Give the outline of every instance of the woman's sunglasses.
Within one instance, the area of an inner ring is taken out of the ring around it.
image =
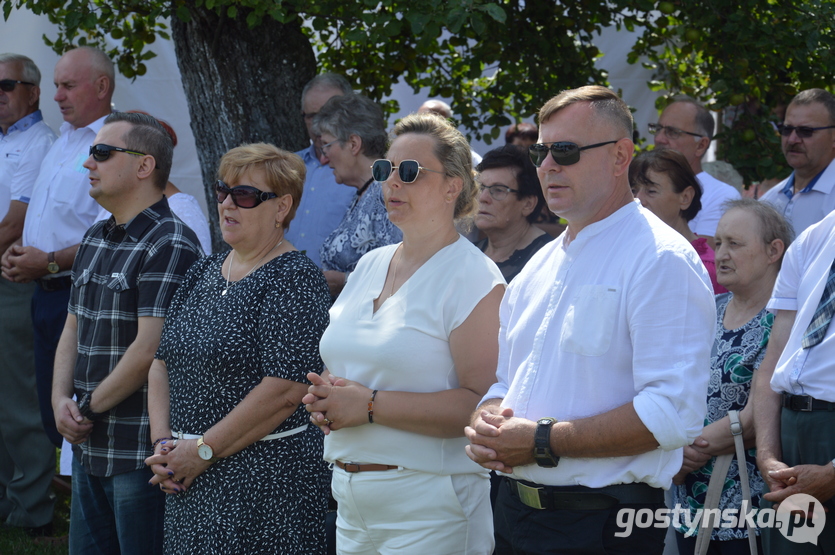
[[[89,155],[97,162],[105,162],[110,156],[111,152],[122,152],[134,155],[145,156],[146,154],[144,153],[127,149],[103,144],[98,144],[96,145],[92,145],[89,150]]]
[[[403,183],[413,183],[418,177],[420,171],[426,171],[441,174],[446,174],[442,171],[433,170],[420,166],[418,162],[414,160],[404,160],[397,166],[393,165],[391,160],[381,159],[375,161],[371,167],[374,180],[381,182],[387,181],[396,168],[400,179]]]
[[[231,188],[221,180],[218,180],[216,184],[217,203],[222,204],[231,193],[233,203],[239,208],[243,208],[247,209],[254,208],[263,202],[278,197],[275,193],[263,191],[251,186],[245,185],[241,185]]]
[[[572,142],[556,142],[548,144],[543,142],[529,146],[529,155],[532,162],[537,168],[544,162],[549,152],[550,152],[555,162],[561,166],[567,166],[575,164],[580,160],[581,151],[615,143],[618,141],[614,140],[581,147]]]

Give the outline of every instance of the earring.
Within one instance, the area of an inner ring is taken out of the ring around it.
[[[277,221],[275,225],[275,228],[279,228],[282,227],[282,221]]]

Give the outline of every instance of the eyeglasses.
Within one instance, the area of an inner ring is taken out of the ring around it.
[[[686,131],[675,127],[662,125],[657,123],[650,123],[648,126],[648,130],[650,134],[655,135],[663,131],[667,136],[669,138],[674,140],[679,138],[683,133],[694,137],[700,138],[704,136],[704,135]]]
[[[26,85],[35,86],[34,83],[20,81],[18,80],[4,79],[6,80],[0,80],[0,89],[4,92],[13,92],[17,84],[21,84]]]
[[[518,194],[520,191],[516,189],[512,189],[504,185],[493,185],[491,186],[479,185],[479,192],[488,191],[490,195],[494,200],[501,201],[507,198],[508,194],[512,192]]]
[[[546,143],[537,143],[529,147],[529,155],[533,164],[538,168],[545,161],[549,150],[555,162],[561,166],[567,166],[575,164],[580,161],[580,153],[582,151],[618,142],[617,140],[612,140],[582,147],[572,142],[560,142]]]
[[[404,183],[411,183],[415,182],[419,175],[420,170],[445,175],[446,172],[429,169],[420,165],[416,160],[404,160],[397,166],[393,165],[391,160],[381,159],[375,161],[371,167],[372,171],[372,176],[376,181],[383,182],[388,180],[394,170],[397,169],[400,180]]]
[[[263,202],[278,197],[275,193],[260,190],[254,187],[246,185],[241,185],[231,188],[221,180],[218,180],[215,186],[218,204],[222,204],[231,193],[233,203],[239,208],[250,209],[256,207]]]
[[[98,144],[96,145],[92,145],[89,150],[89,155],[97,162],[104,162],[109,158],[112,152],[122,152],[139,156],[143,156],[147,155],[144,153],[127,149],[103,144]]]
[[[335,139],[335,140],[323,145],[322,147],[322,151],[326,156],[327,154],[327,149],[328,149],[333,145],[338,142],[339,142],[339,139]]]
[[[815,131],[835,128],[835,125],[820,127],[794,126],[781,123],[777,124],[777,128],[781,135],[785,137],[791,136],[792,132],[795,132],[799,138],[810,138]]]

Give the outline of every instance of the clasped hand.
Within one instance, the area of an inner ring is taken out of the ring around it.
[[[465,427],[465,435],[470,442],[465,448],[467,454],[471,459],[485,468],[511,474],[514,466],[522,466],[534,463],[533,453],[536,422],[515,416],[512,409],[495,404],[483,406],[474,416],[470,426]]]
[[[326,436],[333,430],[358,426],[368,423],[368,413],[367,409],[372,390],[356,382],[334,376],[328,373],[324,377],[314,373],[308,373],[307,378],[313,384],[309,388],[307,394],[301,399],[310,415],[310,422],[319,427]]]
[[[149,466],[154,474],[148,485],[159,485],[161,490],[168,494],[180,493],[185,492],[195,479],[207,469],[213,463],[201,459],[197,453],[197,440],[164,440],[155,447],[155,454],[145,459],[145,464]]]

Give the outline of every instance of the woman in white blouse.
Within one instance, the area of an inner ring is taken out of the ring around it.
[[[314,384],[305,398],[312,420],[326,432],[325,459],[334,464],[332,491],[338,503],[337,550],[342,554],[387,552],[449,554],[490,554],[494,548],[487,472],[466,457],[463,430],[472,411],[494,380],[497,359],[498,309],[505,283],[496,265],[456,231],[453,220],[469,215],[475,208],[476,192],[468,142],[442,117],[412,114],[397,123],[387,159],[374,162],[374,179],[382,182],[388,217],[403,233],[403,243],[381,247],[363,256],[331,310],[331,320],[319,347],[329,373],[308,376]]]

